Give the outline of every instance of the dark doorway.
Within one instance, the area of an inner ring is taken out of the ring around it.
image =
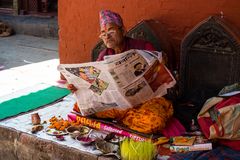
[[[26,14],[35,15],[40,15],[45,16],[43,15],[50,16],[57,16],[58,8],[58,0],[19,0],[19,6],[20,14],[22,15]]]
[[[13,0],[0,0],[0,8],[13,8]]]

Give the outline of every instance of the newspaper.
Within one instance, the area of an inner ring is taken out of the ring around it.
[[[162,62],[162,56],[161,52],[140,50],[130,50],[120,54],[105,56],[103,61],[77,64],[60,64],[57,69],[62,73],[67,80],[69,84],[73,84],[78,90],[74,93],[82,115],[89,115],[112,108],[124,110],[131,107],[139,105],[141,103],[154,97],[161,97],[167,93],[167,89],[173,87],[176,82],[172,75]]]

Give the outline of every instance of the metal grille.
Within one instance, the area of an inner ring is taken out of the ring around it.
[[[41,11],[44,12],[48,12],[48,0],[41,0]]]
[[[38,12],[39,10],[39,0],[29,0],[28,3],[29,4],[28,8],[30,12]]]

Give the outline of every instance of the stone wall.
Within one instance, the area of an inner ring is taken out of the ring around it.
[[[114,160],[115,158],[106,157],[98,156],[72,148],[61,145],[52,141],[44,140],[36,137],[36,136],[29,134],[20,132],[16,130],[7,128],[0,126],[0,159],[3,160]]]
[[[27,16],[18,15],[20,16],[10,15],[0,15],[0,20],[12,27],[15,33],[20,34],[30,35],[40,37],[51,38],[58,39],[58,21],[57,17],[40,17],[25,15]]]

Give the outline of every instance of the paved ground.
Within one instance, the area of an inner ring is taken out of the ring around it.
[[[59,63],[58,54],[58,40],[40,38],[31,36],[21,35],[15,35],[10,37],[2,38],[0,36],[0,78],[0,102],[2,98],[1,96],[7,95],[9,94],[16,95],[16,91],[29,87],[33,86],[40,83],[55,84],[56,81],[59,80],[60,76],[59,72],[57,71],[57,67]]]
[[[5,65],[4,69],[0,70],[0,103],[29,93],[37,90],[37,86],[46,84],[55,85],[62,85],[56,82],[59,80],[60,75],[57,69],[59,63],[58,54],[58,41],[56,40],[46,39],[22,35],[16,35],[10,37],[0,38],[0,65]],[[85,152],[88,148],[81,150],[78,143],[76,143],[76,148],[68,147],[62,141],[58,143],[55,142],[50,139],[43,139],[20,130],[20,125],[17,125],[16,129],[11,128],[11,126],[6,126],[0,125],[0,139],[1,143],[0,148],[0,160],[15,160],[24,159],[28,160],[45,159],[65,159],[74,160],[78,159],[91,160],[113,160],[113,158],[108,158],[88,153],[90,152]],[[72,105],[69,101],[61,107],[67,107],[70,109],[64,112],[70,112]],[[60,115],[56,112],[61,110],[54,109],[55,112],[49,112],[49,114]],[[14,118],[12,118],[14,122],[21,123],[21,122]],[[30,117],[29,114],[26,119]],[[45,133],[44,136],[48,136]]]
[[[58,58],[58,40],[50,39],[46,39],[37,37],[22,35],[15,35],[8,37],[3,37],[5,38],[0,37],[0,66],[3,65],[5,70],[13,67],[22,66],[31,63],[41,62],[47,60],[54,59]]]

